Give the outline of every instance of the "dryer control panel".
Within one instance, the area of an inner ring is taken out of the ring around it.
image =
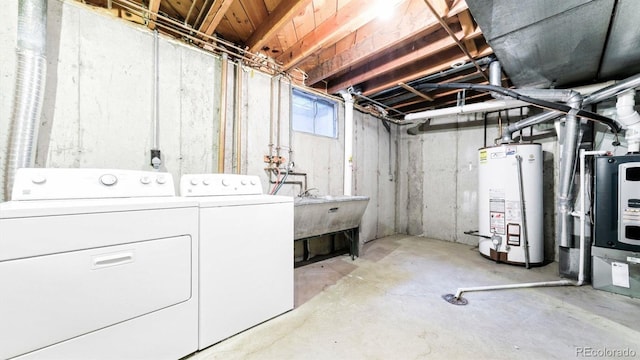
[[[235,195],[254,195],[263,194],[262,186],[258,176],[234,174],[186,174],[181,177],[180,186],[180,195],[185,196],[212,196]]]
[[[175,196],[175,191],[172,174],[150,171],[123,170],[117,169],[61,168],[22,168],[17,170],[12,191],[12,200],[45,200],[68,199],[94,199],[140,197]]]

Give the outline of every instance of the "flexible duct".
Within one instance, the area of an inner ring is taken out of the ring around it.
[[[630,90],[618,95],[616,105],[618,118],[617,119],[619,123],[621,123],[626,130],[625,137],[627,141],[628,153],[636,153],[640,152],[640,114],[634,109],[635,105],[635,90]]]
[[[557,222],[556,226],[557,236],[560,246],[567,247],[571,246],[569,239],[572,227],[571,206],[572,195],[573,173],[575,166],[580,126],[580,121],[576,115],[582,104],[582,98],[580,94],[574,92],[574,97],[567,103],[575,110],[567,114],[565,122],[565,127],[564,142],[560,157],[559,176],[559,183],[557,199]]]
[[[15,96],[12,114],[12,123],[9,138],[9,144],[5,166],[5,199],[9,199],[14,180],[16,169],[26,167],[32,167],[34,163],[39,119],[41,115],[44,93],[46,73],[46,26],[47,0],[19,0],[17,36],[17,62]]]

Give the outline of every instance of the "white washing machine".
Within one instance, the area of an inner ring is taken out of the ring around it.
[[[178,359],[197,350],[198,253],[197,202],[176,196],[172,176],[165,173],[118,170],[82,169],[32,169],[19,169],[16,175],[12,201],[0,203],[0,359]]]
[[[264,195],[258,176],[219,174],[203,174],[199,175],[184,175],[181,179],[180,189],[181,195],[198,201],[200,205],[200,301],[199,324],[199,350],[209,346],[292,309],[294,300],[293,265],[293,198],[284,196]]]

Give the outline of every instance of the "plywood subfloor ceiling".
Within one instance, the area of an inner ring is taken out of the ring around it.
[[[359,102],[391,117],[402,118],[404,113],[451,105],[464,99],[467,103],[484,99],[486,95],[466,94],[449,90],[428,90],[419,88],[422,82],[464,81],[487,84],[485,69],[492,51],[468,9],[465,0],[78,0],[91,5],[109,9],[115,15],[184,40],[198,46],[215,50],[217,45],[246,58],[263,58],[280,71],[287,72],[303,84],[332,95],[349,88],[359,95]],[[388,9],[381,11],[380,6],[387,5]]]

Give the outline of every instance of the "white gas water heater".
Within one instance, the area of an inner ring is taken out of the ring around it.
[[[499,262],[529,266],[542,264],[544,260],[543,213],[543,158],[540,144],[505,144],[497,146],[479,149],[479,185],[478,197],[479,207],[479,251],[484,256]]]

